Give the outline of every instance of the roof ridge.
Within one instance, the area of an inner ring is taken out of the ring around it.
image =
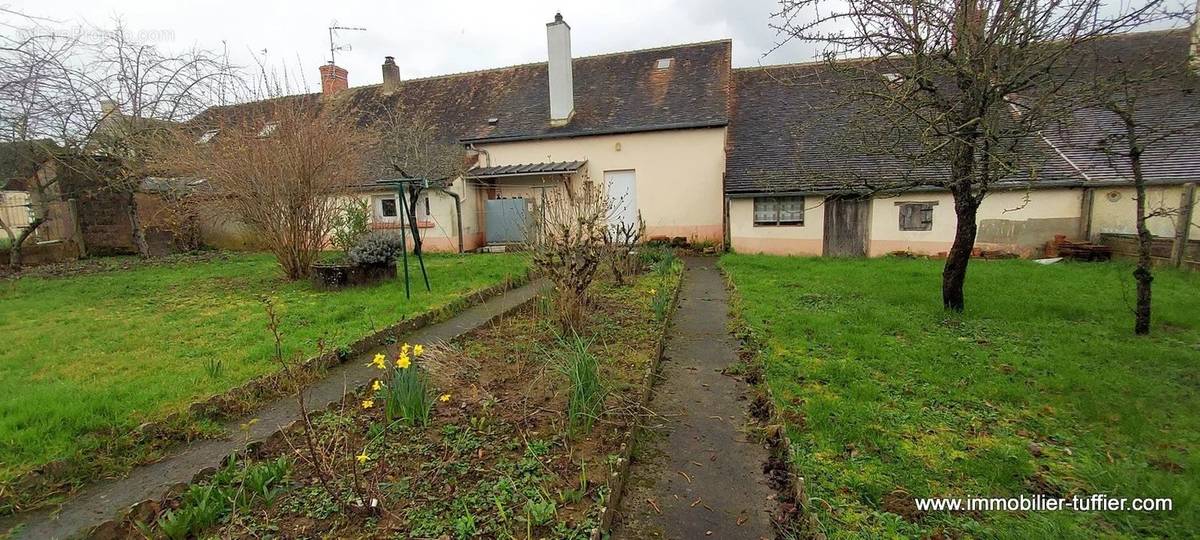
[[[732,43],[732,37],[706,41],[682,43],[639,49],[601,53],[592,55],[575,57],[572,61],[583,60],[588,60],[630,54],[635,54],[688,47],[711,45],[721,43]],[[537,61],[517,64],[472,70],[419,77],[402,79],[401,84],[408,82],[433,80],[513,69],[547,64],[549,61]],[[381,86],[381,82],[367,85],[355,86],[350,89]]]

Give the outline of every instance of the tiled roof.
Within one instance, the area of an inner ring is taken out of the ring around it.
[[[726,164],[726,189],[727,193],[865,191],[889,185],[909,184],[944,179],[948,170],[939,166],[914,167],[885,151],[870,152],[871,141],[847,140],[855,135],[847,126],[864,120],[865,115],[842,102],[836,77],[821,63],[733,70],[734,85]],[[1081,111],[1069,125],[1048,131],[1023,146],[1030,155],[1031,172],[1005,180],[1015,185],[1082,185],[1086,181],[1116,180],[1127,176],[1127,166],[1095,150],[1095,142],[1117,127],[1110,114],[1102,111]],[[1147,176],[1151,182],[1185,181],[1200,165],[1200,105],[1195,94],[1179,91],[1180,85],[1167,85],[1172,91],[1146,98],[1141,105],[1142,114],[1174,124],[1179,132],[1147,152]],[[1181,41],[1176,33],[1148,32],[1114,38],[1106,42],[1104,53],[1129,55],[1157,43],[1186,57],[1186,38]],[[906,145],[905,137],[901,134],[879,145]]]
[[[1178,183],[1200,181],[1200,78],[1188,71],[1189,31],[1184,30],[1135,33],[1107,39],[1097,43],[1097,55],[1105,61],[1098,69],[1111,65],[1112,58],[1127,63],[1142,63],[1157,62],[1179,68],[1152,85],[1147,85],[1136,98],[1134,113],[1137,121],[1153,128],[1143,131],[1141,136],[1149,142],[1142,156],[1143,174],[1148,183]],[[1046,130],[1045,135],[1093,183],[1132,182],[1132,172],[1127,159],[1103,150],[1101,142],[1106,140],[1111,148],[1120,150],[1125,141],[1125,127],[1112,112],[1096,108],[1077,111],[1070,122],[1059,128]]]
[[[314,107],[336,106],[365,126],[376,124],[382,111],[413,111],[423,115],[426,122],[439,128],[447,141],[479,142],[562,137],[724,125],[728,123],[727,110],[732,42],[726,40],[577,58],[573,62],[575,114],[564,127],[550,126],[547,66],[546,62],[403,81],[397,91],[386,95],[381,85],[358,86],[338,93],[331,99],[321,99],[320,93],[281,97]],[[265,102],[211,108],[192,122],[197,126],[211,125],[228,116],[248,113]],[[670,67],[656,70],[656,62],[662,58],[673,58]]]
[[[568,174],[579,170],[587,162],[581,161],[555,162],[509,165],[476,168],[469,172],[468,176],[476,178],[492,178],[510,176],[519,176],[543,174]]]

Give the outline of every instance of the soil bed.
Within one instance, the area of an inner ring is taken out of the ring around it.
[[[428,371],[433,394],[439,396],[427,427],[387,426],[381,402],[364,409],[361,401],[374,397],[369,389],[312,419],[319,445],[342,457],[345,473],[338,476],[336,489],[378,499],[379,511],[342,511],[320,482],[303,444],[303,430],[298,427],[270,440],[253,457],[256,462],[286,458],[293,463],[285,491],[271,502],[236,512],[219,526],[218,537],[376,537],[421,538],[480,537],[589,538],[610,498],[610,483],[619,464],[623,435],[637,419],[641,383],[654,356],[661,325],[653,307],[657,290],[672,290],[680,275],[674,265],[671,272],[642,274],[631,286],[618,287],[606,282],[593,286],[593,303],[581,337],[590,342],[589,350],[599,359],[601,380],[607,391],[605,411],[589,432],[568,435],[567,408],[571,383],[556,367],[554,356],[567,347],[546,312],[550,303],[540,298],[505,318],[449,344],[423,344],[427,350],[412,363]],[[351,472],[360,453],[369,457],[360,467],[358,478]]]

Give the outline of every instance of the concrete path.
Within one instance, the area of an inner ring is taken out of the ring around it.
[[[722,370],[737,360],[737,341],[730,335],[727,293],[714,258],[687,258],[683,289],[668,337],[660,380],[649,407],[658,415],[649,420],[651,434],[640,441],[635,454],[629,490],[622,499],[613,538],[726,539],[769,539],[775,537],[770,517],[772,491],[766,484],[762,468],[768,458],[766,447],[747,438],[748,413],[747,384],[722,374]]]
[[[268,404],[254,414],[225,425],[230,438],[218,440],[202,440],[186,446],[160,462],[136,468],[125,478],[91,485],[70,498],[60,507],[15,517],[19,521],[0,523],[0,534],[21,521],[26,525],[15,535],[16,539],[55,539],[68,538],[84,533],[92,527],[114,517],[119,511],[143,500],[160,498],[172,485],[190,481],[195,474],[206,467],[218,466],[225,457],[244,446],[246,442],[262,440],[300,417],[295,398],[289,396]],[[440,340],[450,341],[529,301],[547,284],[543,281],[535,281],[477,305],[446,321],[426,327],[404,337],[407,342],[428,343]],[[340,400],[345,392],[367,382],[378,372],[366,365],[377,350],[372,351],[331,369],[328,377],[306,389],[306,402],[310,410],[323,410],[330,404]],[[249,436],[238,427],[254,417],[259,420],[249,428]]]

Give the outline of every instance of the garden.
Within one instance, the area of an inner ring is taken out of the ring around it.
[[[325,411],[316,411],[187,490],[146,520],[125,522],[128,533],[179,538],[212,534],[224,538],[281,537],[540,538],[589,538],[603,520],[636,422],[683,267],[668,249],[639,249],[619,284],[608,274],[588,281],[584,296],[574,298],[567,318],[560,311],[562,291],[550,291],[501,318],[450,343],[392,343],[369,361],[379,376]]]
[[[1200,381],[1196,367],[1200,350],[1200,275],[1162,269],[1155,274],[1155,325],[1149,337],[1132,333],[1132,266],[1124,263],[1039,265],[1019,260],[973,262],[967,292],[972,300],[963,314],[945,312],[937,301],[940,261],[897,258],[857,260],[728,255],[720,261],[737,294],[750,372],[758,371],[791,441],[790,464],[804,479],[801,505],[812,519],[797,521],[795,535],[823,534],[830,538],[889,537],[990,537],[1013,538],[1186,537],[1200,529],[1200,439]],[[1162,512],[935,512],[917,508],[913,498],[942,497],[1092,496],[1172,498],[1173,510]]]
[[[6,345],[0,350],[0,482],[4,514],[50,495],[17,489],[9,483],[32,469],[63,460],[81,466],[72,483],[120,474],[135,464],[156,460],[169,450],[171,443],[209,436],[221,430],[211,419],[186,415],[190,404],[280,370],[266,332],[263,299],[269,299],[279,312],[283,353],[287,358],[315,356],[321,346],[332,352],[396,322],[460,305],[475,292],[525,276],[530,262],[522,255],[425,255],[434,291],[415,286],[409,299],[400,280],[337,291],[318,291],[307,281],[283,281],[274,258],[268,255],[212,252],[155,263],[131,263],[118,259],[97,259],[82,267],[87,271],[64,275],[32,275],[0,282],[0,332]],[[178,419],[166,427],[169,437],[143,441],[134,431],[143,422],[160,422],[169,417]]]

